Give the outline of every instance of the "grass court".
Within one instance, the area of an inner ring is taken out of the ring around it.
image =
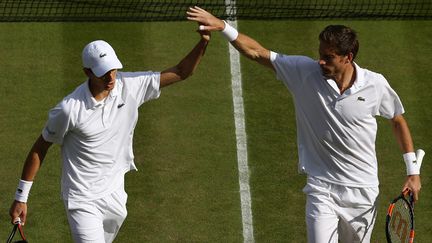
[[[218,33],[214,33],[204,58],[194,75],[187,80],[163,89],[160,98],[144,104],[140,109],[140,116],[135,132],[134,140],[135,162],[139,171],[127,173],[126,190],[128,194],[128,215],[115,242],[242,242],[243,238],[232,93],[228,44]],[[160,71],[174,65],[189,52],[199,39],[194,22],[145,22],[141,23],[0,23],[0,63],[1,69],[0,92],[0,148],[1,162],[0,179],[0,239],[6,239],[11,229],[8,213],[27,153],[41,132],[47,118],[48,111],[86,79],[81,67],[81,50],[88,42],[98,39],[106,40],[113,46],[126,71]],[[318,59],[318,33],[329,24],[345,24],[357,30],[361,42],[357,62],[360,66],[383,74],[399,95],[406,110],[405,117],[409,124],[416,148],[423,148],[426,152],[422,170],[422,191],[416,207],[416,242],[429,242],[432,237],[432,225],[428,219],[432,218],[431,163],[431,111],[432,69],[430,65],[432,54],[432,21],[248,21],[242,20],[237,22],[240,31],[249,35],[268,49],[287,54],[306,55]],[[297,174],[296,131],[293,102],[289,92],[270,70],[242,57],[241,66],[249,164],[254,236],[256,242],[306,242],[304,211],[305,197],[301,191],[305,183],[305,177]],[[35,180],[28,203],[29,211],[25,232],[30,242],[72,242],[63,204],[60,198],[60,174],[61,170],[60,147],[54,144],[50,150]],[[405,165],[388,121],[378,117],[379,128],[376,145],[379,167],[380,189],[378,216],[373,235],[372,242],[385,242],[385,218],[388,202],[399,193],[405,177]]]

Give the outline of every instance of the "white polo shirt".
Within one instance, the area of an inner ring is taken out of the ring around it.
[[[117,72],[116,85],[104,101],[97,102],[91,94],[88,81],[82,84],[73,92],[62,100],[57,106],[50,110],[48,122],[42,132],[43,138],[47,141],[60,144],[63,162],[62,175],[62,195],[65,200],[73,201],[92,200],[104,197],[120,187],[124,181],[124,174],[130,170],[136,170],[132,147],[133,135],[138,117],[138,107],[145,102],[159,97],[160,73],[152,72]]]
[[[296,116],[299,160],[299,171],[322,180],[341,185],[360,187],[371,187],[378,186],[377,162],[375,150],[375,143],[377,131],[377,125],[375,116],[380,116],[390,119],[405,112],[398,96],[382,75],[362,68],[355,64],[356,74],[356,79],[351,88],[347,90],[341,95],[335,81],[326,79],[323,75],[318,62],[308,57],[302,56],[288,56],[271,52],[271,60],[276,71],[278,79],[284,83],[291,93],[294,100]]]

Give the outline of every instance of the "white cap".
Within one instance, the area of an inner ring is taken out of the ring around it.
[[[120,69],[123,67],[121,63],[118,59],[114,50],[107,42],[101,40],[97,40],[90,43],[85,46],[83,50],[82,55],[83,66],[86,68],[90,68],[97,77],[101,77],[109,71],[115,69]]]

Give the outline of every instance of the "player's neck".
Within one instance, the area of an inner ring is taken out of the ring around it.
[[[96,101],[100,101],[104,99],[109,95],[110,91],[110,90],[105,89],[104,87],[96,84],[96,82],[92,82],[90,78],[88,83],[90,91],[92,95],[96,100]]]
[[[110,91],[104,90],[101,92],[93,94],[92,92],[94,98],[98,101],[100,101],[104,99],[108,96]]]
[[[353,64],[350,64],[345,70],[338,75],[337,76],[335,79],[336,82],[340,92],[340,94],[342,94],[351,87],[356,79],[356,73],[355,68]]]

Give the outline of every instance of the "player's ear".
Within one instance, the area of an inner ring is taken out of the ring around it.
[[[349,61],[349,63],[352,63],[354,58],[354,56],[352,52],[349,52],[347,56],[347,61]]]

